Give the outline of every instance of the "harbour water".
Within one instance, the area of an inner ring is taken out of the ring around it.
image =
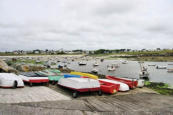
[[[120,60],[106,60],[103,62],[97,61],[99,62],[99,66],[94,67],[93,65],[95,61],[96,60],[89,60],[91,61],[86,61],[87,63],[87,65],[80,66],[78,63],[78,61],[71,62],[70,64],[67,64],[67,67],[71,69],[76,71],[87,72],[91,72],[93,68],[96,68],[98,70],[98,74],[109,75],[111,75],[121,77],[138,78],[139,78],[139,74],[141,70],[140,69],[140,64],[136,61],[128,61],[127,64],[122,64],[122,61]],[[173,73],[168,73],[167,70],[168,69],[171,68],[173,68],[173,65],[168,65],[171,63],[173,63],[173,62],[144,62],[144,66],[148,68],[147,69],[149,73],[149,80],[155,82],[160,82],[167,83],[171,86],[173,86]],[[115,69],[117,70],[113,71],[108,71],[106,66],[110,64],[118,64],[119,66],[120,67]],[[167,66],[167,68],[167,69],[155,69],[157,65],[163,66]],[[156,66],[148,66],[150,65],[156,65]],[[62,65],[64,63],[58,63]]]

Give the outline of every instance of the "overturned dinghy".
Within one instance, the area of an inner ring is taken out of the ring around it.
[[[13,88],[24,87],[24,84],[21,78],[18,76],[12,73],[0,73],[0,87],[7,88]]]
[[[80,78],[80,76],[78,75],[66,74],[65,73],[64,78]]]
[[[24,82],[28,82],[31,87],[33,84],[34,83],[45,83],[47,86],[49,83],[49,81],[48,76],[44,75],[41,75],[37,73],[31,72],[24,72],[19,74],[22,74],[20,75],[19,75],[22,79]]]
[[[44,75],[48,76],[49,81],[54,82],[58,82],[59,80],[60,79],[64,77],[64,75],[58,70],[46,70],[42,71],[36,72],[41,75]]]
[[[106,76],[106,78],[112,80],[121,82],[126,84],[130,87],[128,88],[132,88],[132,89],[137,87],[138,83],[137,79],[123,78],[118,77],[114,76]]]
[[[127,84],[120,82],[112,80],[106,79],[100,79],[98,80],[102,83],[114,85],[118,85],[116,84],[120,85],[120,86],[118,90],[119,91],[128,91],[129,90],[129,86]]]
[[[98,76],[92,74],[79,72],[71,72],[70,74],[76,75],[83,76],[94,79],[98,79]]]
[[[100,89],[100,84],[98,80],[96,80],[88,78],[63,78],[59,80],[58,85],[62,86],[63,87],[68,88],[72,90],[73,90],[73,92],[72,96],[75,98],[77,97],[79,92],[86,92],[93,91],[97,91],[100,96],[102,93]]]

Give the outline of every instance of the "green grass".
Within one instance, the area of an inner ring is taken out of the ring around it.
[[[22,60],[18,59],[15,61],[8,61],[7,64],[10,65],[19,63],[32,64],[44,64],[44,62],[42,62],[42,61],[37,63],[35,60],[31,60],[27,59],[28,60]]]
[[[145,86],[163,95],[172,95],[173,97],[173,89],[170,89],[168,84],[162,83],[158,83],[146,81],[145,84]]]

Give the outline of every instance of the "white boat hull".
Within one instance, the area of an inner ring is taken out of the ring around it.
[[[17,82],[17,87],[24,87],[24,84],[22,80],[19,76],[16,75],[11,73],[0,73],[0,87],[5,87],[5,88],[9,87],[13,87],[15,82]]]

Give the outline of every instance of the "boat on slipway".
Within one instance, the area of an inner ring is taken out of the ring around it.
[[[129,79],[117,77],[115,76],[106,76],[106,78],[112,80],[121,82],[126,84],[130,87],[128,88],[136,88],[137,86],[137,80],[135,78],[133,81]]]
[[[118,81],[126,84],[130,87],[128,88],[133,88],[131,89],[138,87],[143,87],[144,85],[144,80],[143,79],[139,79],[139,80],[135,78],[122,78],[114,76],[106,76],[107,79]]]
[[[64,78],[80,78],[82,76],[76,75],[68,74],[64,74]]]
[[[100,87],[102,92],[110,94],[114,94],[115,93],[119,90],[120,84],[115,84],[117,85],[113,84],[112,84],[100,82]]]
[[[20,77],[21,77],[23,81],[29,83],[29,84],[32,88],[33,83],[43,83],[47,85],[49,84],[49,80],[47,75],[42,75],[37,73],[31,72],[22,72],[21,74],[20,72]]]
[[[19,78],[21,77],[12,73],[0,73],[0,87],[5,88],[17,88],[24,87],[24,84],[21,78]]]
[[[77,95],[82,92],[98,92],[98,95],[102,95],[101,89],[100,88],[100,84],[98,80],[96,80],[88,78],[78,78],[73,77],[69,78],[63,78],[59,80],[58,85],[72,90],[73,94],[72,92],[72,96],[75,98],[79,96]]]
[[[49,81],[55,82],[60,81],[58,80],[64,77],[64,75],[58,70],[53,70],[49,69],[51,70],[47,69],[49,70],[45,70],[37,72],[39,75],[44,75],[48,76]]]
[[[111,85],[119,85],[119,89],[116,91],[128,91],[129,90],[129,86],[126,84],[118,81],[106,79],[99,79],[99,82]]]
[[[83,76],[94,79],[98,79],[98,76],[92,74],[79,72],[72,72],[69,74],[76,75]]]

